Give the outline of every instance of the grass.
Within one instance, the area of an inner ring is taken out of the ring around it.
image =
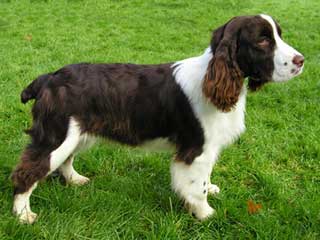
[[[320,106],[319,55],[320,43],[320,2],[316,0],[304,1],[300,0],[268,1],[235,0],[217,1],[166,0],[146,1],[141,0],[113,1],[52,1],[2,1],[0,3],[0,219],[0,239],[320,239],[320,129],[319,118]],[[223,152],[212,176],[212,181],[220,186],[222,191],[218,196],[209,198],[209,202],[217,211],[217,216],[205,222],[199,222],[187,214],[181,203],[170,189],[169,164],[173,154],[167,153],[147,153],[114,145],[99,145],[77,157],[76,166],[79,172],[91,178],[90,184],[79,188],[65,186],[56,179],[50,179],[40,184],[31,199],[33,210],[39,214],[38,222],[31,226],[20,225],[11,213],[12,203],[12,184],[8,180],[13,167],[17,164],[20,152],[29,140],[22,130],[30,126],[30,105],[22,105],[19,100],[20,91],[39,74],[55,70],[66,64],[78,62],[120,62],[153,63],[169,62],[200,54],[208,45],[211,31],[236,15],[263,13],[273,15],[282,25],[284,39],[302,52],[306,58],[306,66],[303,75],[285,84],[269,84],[259,92],[248,96],[246,125],[247,130],[238,141]],[[246,202],[250,199],[262,205],[262,210],[254,214],[248,214]]]

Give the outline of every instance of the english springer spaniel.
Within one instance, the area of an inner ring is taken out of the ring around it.
[[[29,199],[38,182],[58,169],[69,184],[81,185],[87,183],[89,179],[79,174],[73,167],[74,156],[79,150],[92,143],[92,139],[99,137],[115,140],[121,143],[133,146],[143,145],[153,140],[162,139],[175,147],[176,154],[171,166],[172,186],[175,191],[184,201],[189,211],[199,219],[205,219],[214,213],[214,209],[210,207],[207,201],[207,195],[218,193],[220,189],[210,181],[211,172],[222,148],[230,143],[244,131],[245,105],[247,89],[243,80],[248,77],[248,89],[257,90],[265,83],[286,81],[300,74],[303,70],[304,58],[301,54],[282,40],[280,25],[269,16],[263,15],[236,17],[214,31],[210,45],[202,55],[171,63],[154,65],[114,64],[93,64],[85,63],[69,65],[53,73],[44,74],[32,82],[21,94],[21,101],[25,103],[32,99],[36,99],[32,108],[33,126],[27,132],[31,137],[32,141],[23,152],[20,163],[12,174],[14,186],[14,199],[13,210],[22,222],[33,223],[37,215],[31,211]]]

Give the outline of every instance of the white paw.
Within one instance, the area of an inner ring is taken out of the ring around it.
[[[33,224],[35,221],[37,217],[37,214],[31,211],[27,211],[25,210],[23,211],[22,212],[22,213],[18,215],[19,221],[20,223],[25,224]]]
[[[212,216],[215,212],[215,210],[207,204],[207,206],[200,208],[202,209],[197,209],[194,213],[197,219],[199,219],[201,221],[205,220]]]
[[[71,178],[67,179],[67,183],[72,185],[76,185],[80,186],[86,184],[90,181],[90,179],[86,177],[79,174],[74,174],[76,175],[72,175]]]
[[[208,193],[212,195],[218,194],[220,192],[220,188],[216,185],[210,183],[208,187]]]
[[[189,204],[191,203],[186,203],[186,206],[191,214],[192,214],[198,219],[201,221],[208,219],[211,216],[215,213],[215,210],[211,207],[209,205],[206,200],[197,203]]]

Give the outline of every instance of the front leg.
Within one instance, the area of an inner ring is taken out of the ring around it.
[[[212,157],[216,157],[204,151],[201,155],[195,158],[191,163],[187,163],[178,159],[173,161],[171,166],[172,186],[175,191],[185,202],[186,207],[188,208],[189,212],[195,215],[198,219],[203,220],[211,216],[215,212],[213,208],[210,207],[207,201],[207,196],[209,191],[210,183],[210,177],[212,169],[213,162]]]
[[[208,180],[208,194],[213,195],[218,195],[216,194],[220,193],[220,188],[216,185],[211,183],[211,173]],[[213,168],[217,159],[218,153],[219,155],[219,151],[218,149],[220,148],[216,148],[215,154],[213,154],[215,158],[213,160],[211,165],[211,169]]]

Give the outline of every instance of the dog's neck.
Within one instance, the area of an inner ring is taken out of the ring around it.
[[[175,81],[179,84],[183,91],[187,96],[193,107],[196,110],[207,108],[214,105],[210,103],[208,98],[203,94],[203,84],[205,75],[207,71],[208,65],[213,56],[212,52],[210,47],[208,47],[201,56],[194,57],[179,61],[172,65],[172,68],[174,68],[174,73]],[[238,101],[243,102],[244,106],[247,91],[245,85],[243,85]]]
[[[172,66],[174,69],[173,75],[174,74],[176,82],[180,85],[184,92],[186,94],[190,101],[195,102],[201,102],[205,100],[202,91],[202,86],[203,82],[209,63],[213,56],[210,47],[208,47],[203,54],[199,56],[186,59],[177,62]]]

